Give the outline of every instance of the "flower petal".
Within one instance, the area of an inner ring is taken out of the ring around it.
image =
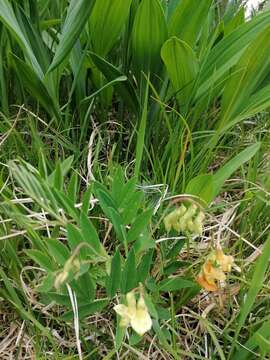
[[[142,310],[137,310],[136,315],[135,317],[131,319],[131,325],[135,332],[142,336],[148,331],[151,329],[152,325],[152,321],[148,311]]]
[[[122,304],[117,304],[119,305],[115,305],[113,308],[117,314],[121,316],[122,317],[127,317],[128,315],[128,310],[127,306],[126,306]]]
[[[218,290],[218,288],[216,284],[217,283],[211,284],[206,280],[204,276],[200,274],[200,275],[197,276],[196,280],[197,282],[200,286],[208,291],[213,292]]]

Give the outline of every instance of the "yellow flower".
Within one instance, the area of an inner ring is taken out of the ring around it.
[[[234,258],[232,256],[228,256],[224,254],[220,246],[218,246],[215,252],[211,253],[203,265],[201,271],[197,277],[196,280],[200,285],[208,291],[218,291],[217,281],[225,281],[226,277],[225,272],[230,272],[232,268],[234,262]]]
[[[178,232],[180,232],[181,228],[181,224],[179,224],[179,220],[180,220],[182,215],[186,212],[186,207],[183,205],[181,205],[181,207],[176,209],[167,215],[164,219],[164,224],[167,231],[170,231],[172,228]]]
[[[126,327],[130,325],[136,333],[137,333],[141,336],[151,329],[152,325],[152,321],[145,303],[142,293],[140,295],[138,302],[136,302],[134,291],[130,291],[126,296],[127,305],[121,304],[114,306],[114,309],[119,316],[121,317],[120,324],[121,327]]]
[[[223,271],[226,272],[231,272],[232,266],[234,264],[234,260],[233,256],[228,256],[224,254],[221,247],[218,247],[216,250],[216,260],[220,265]]]
[[[164,218],[164,223],[165,227],[168,232],[173,229],[179,233],[182,232],[188,232],[197,235],[202,235],[203,226],[204,214],[195,204],[191,204],[187,209],[183,204],[181,206],[170,213]]]

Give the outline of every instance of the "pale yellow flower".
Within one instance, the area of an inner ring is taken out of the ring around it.
[[[197,205],[192,204],[186,208],[183,203],[179,208],[175,209],[164,218],[164,224],[167,231],[173,229],[179,233],[182,232],[188,232],[197,235],[201,235],[203,230],[204,213],[199,209]]]
[[[126,299],[127,305],[121,304],[114,306],[114,309],[121,318],[120,322],[120,326],[123,327],[131,326],[135,332],[142,336],[151,329],[152,325],[152,321],[143,297],[142,292],[137,303],[134,292],[133,290],[126,295]]]
[[[179,222],[181,218],[181,217],[186,211],[186,207],[183,205],[181,205],[181,207],[176,209],[167,215],[164,219],[164,224],[167,231],[170,231],[172,228],[178,232],[180,232],[181,228],[181,224]]]

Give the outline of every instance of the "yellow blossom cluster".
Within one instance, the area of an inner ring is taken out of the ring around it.
[[[182,232],[187,232],[191,233],[195,235],[201,235],[203,230],[203,223],[205,216],[203,212],[199,209],[197,205],[193,204],[187,207],[182,204],[182,205],[167,215],[164,219],[164,224],[167,231],[173,229],[179,233]]]

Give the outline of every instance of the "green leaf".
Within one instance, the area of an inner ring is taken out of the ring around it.
[[[102,311],[108,304],[108,299],[98,299],[100,300],[96,300],[90,303],[85,305],[79,306],[78,312],[79,314],[79,318],[81,319],[91,315],[93,315]],[[72,311],[70,311],[61,316],[61,319],[68,322],[72,320],[74,315]]]
[[[190,194],[197,196],[204,201],[206,205],[210,203],[212,201],[214,194],[214,176],[210,174],[204,174],[194,177],[196,178],[191,179],[186,188],[185,193]]]
[[[39,264],[40,267],[49,272],[52,272],[55,268],[55,267],[52,261],[48,255],[41,252],[41,251],[33,249],[29,250],[25,250],[25,252],[27,255],[28,256],[38,264]]]
[[[252,279],[244,302],[240,308],[239,320],[234,339],[234,345],[237,340],[239,334],[249,314],[252,310],[252,306],[253,306],[260,291],[263,286],[264,278],[269,265],[270,255],[270,235],[265,243],[263,248],[262,253],[256,262],[255,269],[253,273]]]
[[[224,165],[213,175],[214,185],[213,198],[210,200],[212,200],[217,196],[226,180],[242,165],[253,157],[259,149],[261,145],[260,143],[255,143],[247,148],[241,152],[228,162]]]
[[[124,295],[125,294],[130,291],[136,287],[138,283],[137,280],[136,262],[135,259],[135,253],[133,249],[130,250],[130,251],[127,259],[122,273],[121,287],[121,291]]]
[[[55,279],[55,274],[51,272],[50,272],[43,278],[41,284],[35,289],[39,292],[43,293],[47,293],[53,288]]]
[[[58,264],[64,266],[70,255],[69,251],[65,245],[59,240],[51,239],[47,239],[46,242],[47,245],[49,250],[50,255],[54,257],[54,258]]]
[[[90,206],[90,202],[92,194],[92,186],[89,186],[84,193],[82,199],[82,203],[81,212],[85,214],[86,216],[88,213],[88,211]]]
[[[181,0],[178,5],[175,9],[172,15],[168,25],[169,33],[170,36],[176,36],[188,43],[192,47],[194,46],[201,30],[207,18],[209,10],[213,0],[205,0],[201,1],[195,0]]]
[[[148,209],[140,214],[135,220],[127,234],[127,241],[130,242],[135,241],[146,228],[150,221],[153,211],[152,209]]]
[[[91,36],[93,51],[98,54],[104,56],[109,52],[117,40],[120,34],[124,24],[128,18],[129,12],[130,7],[132,0],[97,0],[95,4],[89,20],[89,27]]]
[[[120,321],[121,317],[118,315],[117,316],[117,324],[115,338],[115,347],[118,351],[122,345],[123,341],[125,336],[126,330],[123,326],[120,326]]]
[[[118,248],[112,259],[110,275],[108,277],[106,286],[106,290],[108,297],[113,298],[119,288],[121,281],[121,256]]]
[[[108,208],[108,216],[112,223],[115,231],[118,238],[122,243],[126,245],[127,244],[127,240],[126,237],[127,237],[125,228],[121,216],[118,211],[113,208]]]
[[[74,249],[82,243],[84,242],[83,239],[82,235],[78,228],[73,225],[74,224],[69,223],[67,226],[67,237],[68,243],[70,247],[72,250]]]
[[[209,97],[209,89],[212,88],[215,83],[221,80],[224,76],[239,60],[246,48],[263,30],[269,26],[270,15],[270,11],[261,14],[255,17],[250,21],[238,27],[238,28],[223,39],[215,46],[211,50],[205,59],[200,70],[200,77],[198,82],[199,88],[196,95],[196,99],[200,98],[203,95]]]
[[[63,190],[63,184],[64,184],[63,180],[63,176],[61,171],[61,167],[59,162],[57,162],[55,172],[53,187],[56,189],[60,191]]]
[[[150,271],[152,263],[153,254],[153,250],[149,250],[142,258],[137,271],[138,277],[138,281],[142,283],[143,283],[150,274]]]
[[[142,0],[137,10],[133,26],[131,42],[132,42],[132,56],[135,69],[138,76],[143,70],[147,75],[148,71],[154,72],[158,71],[161,62],[160,59],[160,49],[167,37],[167,28],[163,11],[160,2],[157,0]]]
[[[80,187],[79,181],[78,178],[78,174],[74,172],[71,177],[69,182],[67,191],[68,195],[68,196],[72,202],[73,203],[75,204],[77,199],[77,194]]]
[[[85,242],[89,245],[95,256],[100,256],[106,258],[108,257],[107,253],[104,247],[100,241],[96,230],[92,223],[84,213],[81,213],[80,226],[82,233],[83,238]]]
[[[222,99],[221,114],[221,120],[219,126],[221,128],[236,117],[248,105],[249,99],[254,92],[265,77],[265,75],[270,65],[270,46],[269,42],[270,32],[270,27],[269,27],[256,37],[243,54],[237,64],[232,70],[233,73],[227,81]]]
[[[79,299],[79,303],[80,305],[89,303],[91,301],[95,299],[96,293],[96,284],[91,275],[88,270],[82,274],[78,279],[76,278],[72,281],[71,286],[74,290]]]
[[[244,343],[244,347],[239,347],[239,348],[235,353],[232,358],[232,360],[252,360],[253,352],[251,351],[256,351],[259,345],[258,342],[258,336],[262,336],[268,339],[270,339],[270,321],[265,321],[261,327],[258,330],[251,334],[250,338]]]
[[[53,60],[48,70],[49,73],[53,70],[64,61],[71,51],[75,43],[79,37],[90,15],[93,5],[93,1],[85,0],[71,0],[67,11],[67,15],[63,27],[59,43],[56,50]]]
[[[145,144],[145,135],[147,122],[148,108],[148,104],[149,98],[148,100],[149,88],[149,82],[147,82],[146,89],[144,97],[144,102],[139,127],[137,138],[136,151],[136,155],[135,160],[136,158],[135,167],[135,178],[137,179],[139,178],[139,174],[141,170],[141,166],[143,154],[143,152]]]
[[[182,289],[194,287],[195,284],[191,281],[180,278],[172,278],[170,279],[166,279],[162,280],[159,284],[159,291],[176,291]]]
[[[260,112],[262,112],[270,107],[270,84],[269,84],[260,89],[253,94],[252,95],[249,99],[249,101],[245,103],[241,112],[239,116],[239,121],[242,120],[249,118],[256,114]]]
[[[114,86],[116,90],[123,99],[124,101],[134,113],[138,113],[140,109],[138,98],[135,90],[132,84],[128,78],[127,81],[121,82],[114,82]],[[91,58],[96,66],[109,82],[110,82],[117,78],[124,76],[124,74],[110,63],[98,55],[91,52]]]
[[[12,7],[10,1],[6,0],[1,0],[0,5],[0,21],[4,23],[4,24],[10,31],[21,47],[31,64],[33,68],[32,72],[40,79],[44,76],[41,68],[32,49],[26,36],[25,37],[24,29],[21,28],[17,20]]]
[[[28,91],[31,95],[35,97],[52,117],[54,116],[59,121],[61,121],[60,114],[60,110],[51,96],[43,82],[33,70],[30,66],[16,56],[16,55],[12,54],[12,57],[17,75],[21,81],[23,85]]]
[[[107,209],[112,208],[117,209],[117,207],[113,199],[109,193],[106,189],[106,188],[97,183],[95,183],[94,186],[94,192],[98,199],[100,203],[100,205],[102,209],[106,215],[109,213],[109,210]]]
[[[147,308],[150,314],[153,318],[157,319],[159,318],[158,313],[152,300],[151,296],[145,292],[144,293],[144,297]]]
[[[161,56],[166,66],[169,77],[172,83],[177,100],[179,105],[182,112],[185,113],[191,100],[194,84],[195,79],[198,72],[198,62],[195,54],[190,46],[186,42],[182,41],[175,37],[173,37],[166,41],[161,50]]]
[[[61,172],[63,178],[67,175],[71,168],[74,158],[74,156],[69,156],[68,158],[58,163],[60,167],[60,169],[55,169],[48,177],[48,181],[50,185],[52,185],[56,182],[57,182],[61,181],[59,179],[58,181],[54,178],[60,174],[56,175],[57,171],[60,172]]]

